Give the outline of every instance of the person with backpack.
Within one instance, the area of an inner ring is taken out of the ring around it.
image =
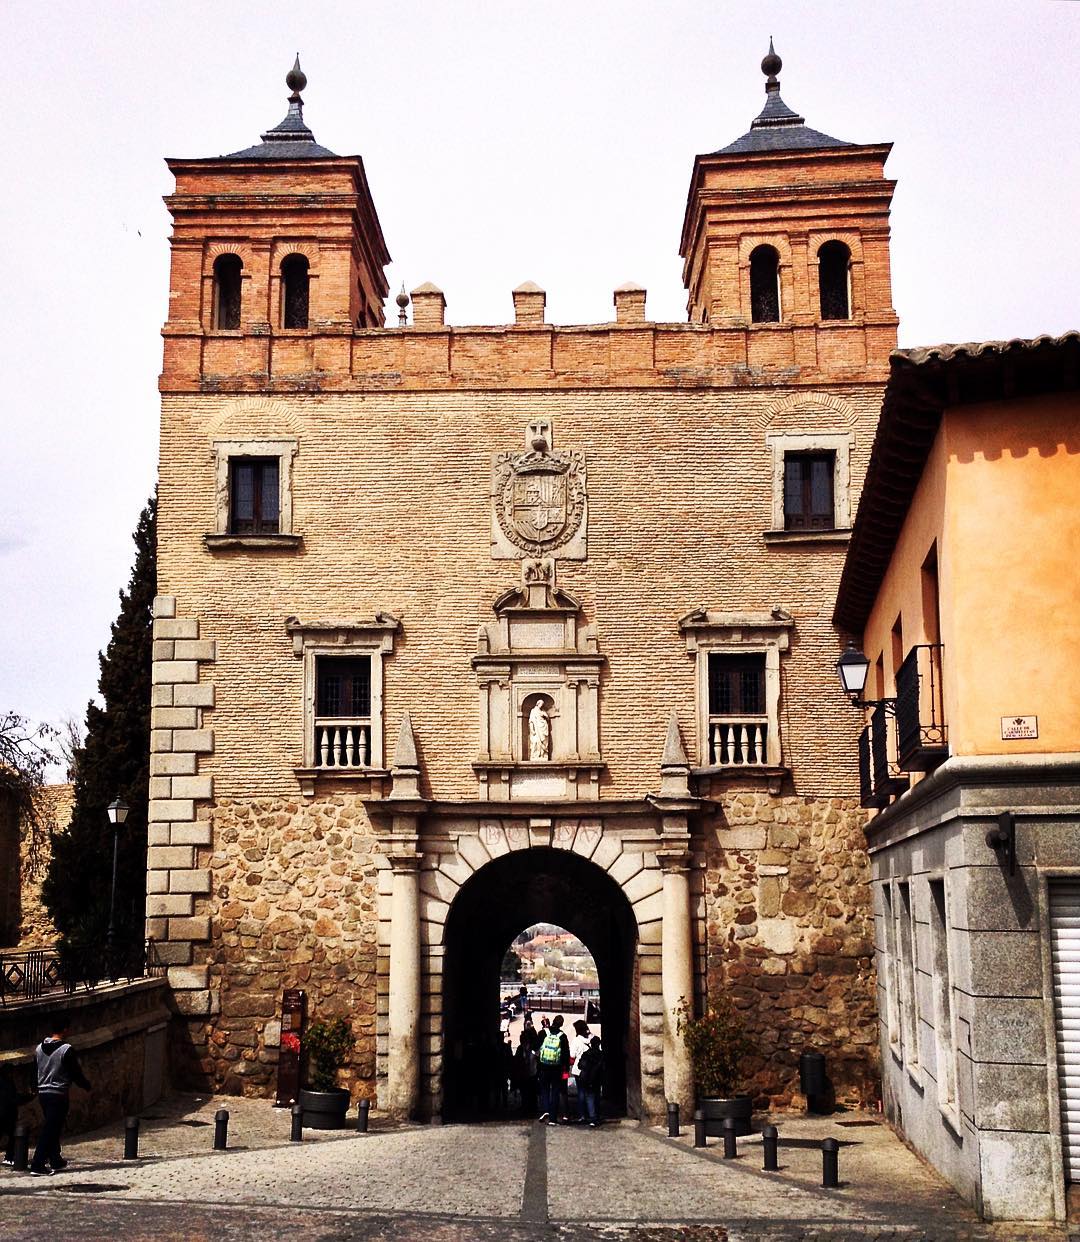
[[[562,1030],[563,1018],[559,1014],[553,1020],[540,1045],[538,1056],[539,1069],[540,1121],[553,1125],[557,1123],[564,1072],[568,1072],[570,1063],[569,1042]]]
[[[599,1116],[599,1102],[602,1091],[604,1071],[604,1061],[600,1037],[593,1036],[586,1051],[578,1058],[577,1069],[577,1078],[579,1098],[579,1105],[590,1128],[597,1128]]]
[[[83,1073],[74,1050],[65,1038],[66,1019],[57,1015],[53,1020],[54,1032],[43,1040],[35,1050],[38,1100],[43,1114],[43,1125],[29,1171],[34,1176],[48,1175],[64,1168],[67,1164],[61,1153],[61,1136],[69,1108],[70,1089],[73,1082],[85,1091],[91,1091],[91,1086]]]

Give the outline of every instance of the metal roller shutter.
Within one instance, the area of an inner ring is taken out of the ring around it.
[[[1049,885],[1050,905],[1050,923],[1062,1138],[1066,1181],[1080,1181],[1080,882],[1054,881]]]

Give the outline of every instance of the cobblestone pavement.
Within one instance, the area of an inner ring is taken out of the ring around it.
[[[101,1239],[150,1242],[178,1239],[262,1239],[288,1234],[293,1242],[422,1238],[427,1242],[496,1238],[516,1242],[575,1242],[586,1237],[631,1242],[851,1242],[882,1238],[967,1242],[1060,1241],[1072,1236],[1058,1227],[988,1225],[982,1222],[875,1118],[781,1118],[781,1171],[763,1173],[759,1135],[741,1141],[739,1158],[725,1161],[716,1140],[703,1152],[694,1149],[689,1135],[671,1141],[663,1131],[623,1121],[592,1130],[571,1126],[552,1128],[525,1122],[463,1126],[393,1126],[375,1117],[369,1134],[306,1132],[303,1144],[289,1143],[290,1115],[261,1101],[175,1097],[143,1118],[138,1162],[122,1161],[123,1125],[70,1140],[65,1149],[71,1167],[47,1181],[5,1169],[0,1176],[0,1235],[5,1239]],[[821,1190],[819,1141],[828,1133],[840,1139],[840,1190]],[[212,1152],[214,1112],[221,1106],[230,1110],[229,1151]]]

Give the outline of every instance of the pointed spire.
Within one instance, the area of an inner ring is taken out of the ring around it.
[[[391,767],[392,786],[389,796],[390,800],[416,800],[421,798],[420,785],[420,769],[416,742],[409,713],[402,714]]]
[[[313,134],[303,119],[303,100],[300,92],[306,88],[308,79],[301,69],[298,52],[292,66],[285,79],[290,91],[288,98],[288,111],[284,119],[276,126],[261,135],[261,144],[234,153],[226,158],[271,158],[275,159],[314,158],[335,158],[334,153],[316,143]]]
[[[761,70],[766,76],[766,103],[759,115],[751,122],[750,131],[734,142],[720,149],[716,154],[750,153],[781,150],[810,149],[845,146],[850,144],[807,127],[804,118],[791,109],[781,98],[779,75],[783,64],[770,35],[768,52],[761,62]]]
[[[670,715],[666,740],[661,760],[661,768],[668,767],[688,767],[689,762],[679,727],[676,713],[673,709]]]
[[[767,93],[778,92],[779,88],[779,82],[777,76],[782,68],[782,61],[775,51],[772,37],[770,34],[769,51],[760,64],[762,72],[767,75],[766,89]]]
[[[403,712],[392,762],[392,769],[416,768],[419,766],[416,744],[409,712]]]

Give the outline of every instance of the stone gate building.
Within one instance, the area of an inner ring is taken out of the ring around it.
[[[858,722],[836,683],[833,601],[897,331],[890,290],[888,145],[853,145],[812,130],[782,100],[770,49],[764,109],[743,137],[694,161],[681,240],[689,321],[650,323],[640,286],[616,289],[613,322],[564,328],[544,322],[545,292],[529,283],[513,291],[513,324],[450,327],[441,290],[421,284],[396,326],[384,326],[388,253],[361,160],[319,147],[303,119],[299,65],[289,76],[289,115],[256,145],[221,159],[173,159],[171,308],[164,335],[147,928],[167,958],[177,1017],[176,1068],[186,1080],[252,1094],[271,1092],[282,987],[306,987],[313,1016],[349,1015],[356,1038],[352,1083],[399,1114],[460,1116],[475,1046],[495,1020],[499,961],[516,932],[542,918],[576,931],[597,959],[612,1092],[631,1114],[654,1116],[691,1091],[675,1013],[726,992],[745,1016],[753,1041],[745,1086],[778,1105],[793,1097],[799,1052],[821,1048],[839,1096],[864,1099],[876,1092],[875,1007],[867,863],[854,753]]]

